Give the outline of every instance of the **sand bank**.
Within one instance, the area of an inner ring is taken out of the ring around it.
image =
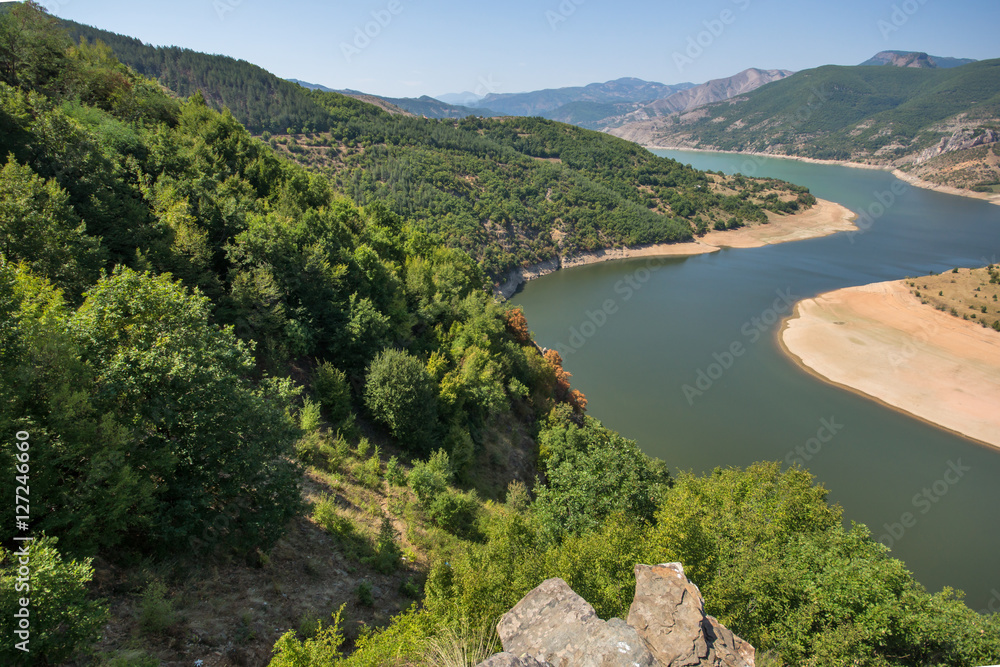
[[[856,228],[852,221],[856,217],[849,209],[830,201],[819,199],[815,205],[805,211],[792,215],[769,215],[769,224],[724,231],[713,231],[694,241],[679,243],[670,243],[605,249],[552,259],[533,265],[510,271],[502,282],[493,285],[495,296],[500,299],[508,299],[527,281],[561,269],[613,260],[643,257],[681,257],[716,252],[725,247],[748,248],[819,237]]]
[[[778,215],[768,212],[769,223],[765,225],[757,225],[724,231],[711,231],[699,239],[704,243],[721,247],[748,248],[825,236],[838,232],[852,230],[857,228],[853,221],[856,217],[848,208],[834,202],[818,199],[816,204],[807,210],[791,215]]]
[[[783,348],[809,371],[830,382],[861,393],[924,420],[1000,449],[1000,341],[1000,334],[922,304],[900,280],[838,290],[799,303],[779,334]]]

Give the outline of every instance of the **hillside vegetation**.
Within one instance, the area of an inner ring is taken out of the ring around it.
[[[353,98],[291,84],[245,62],[183,50],[145,46],[133,39],[74,24],[70,26],[73,36],[105,39],[119,59],[185,97],[197,91],[218,108],[228,108],[234,117],[254,131],[270,128],[265,139],[295,160],[328,177],[335,187],[361,205],[378,199],[394,212],[418,223],[447,243],[476,257],[489,277],[498,279],[512,268],[574,253],[608,247],[684,241],[717,226],[739,226],[743,220],[765,220],[764,210],[788,213],[811,205],[806,190],[771,180],[740,184],[720,175],[712,180],[705,174],[615,138],[537,118],[434,120],[394,115]],[[265,120],[271,113],[298,120],[291,127]]]
[[[857,161],[916,169],[919,175],[933,175],[933,170],[919,170],[919,165],[945,151],[969,149],[978,144],[996,142],[1000,137],[1000,60],[987,60],[945,69],[858,66],[854,67],[826,66],[797,73],[728,102],[707,106],[670,119],[636,124],[612,131],[645,143],[791,155],[821,159]],[[965,181],[963,187],[973,187],[982,181]]]
[[[1000,619],[974,613],[952,589],[930,594],[862,526],[842,527],[841,513],[806,471],[772,463],[679,476],[591,417],[556,353],[537,348],[521,311],[494,302],[479,264],[373,197],[359,207],[321,176],[287,160],[197,93],[180,101],[117,61],[105,45],[74,44],[38,6],[26,2],[0,18],[0,338],[0,488],[11,499],[15,484],[30,484],[31,590],[17,591],[20,558],[0,547],[0,629],[9,640],[22,595],[30,595],[31,654],[0,645],[2,664],[157,665],[441,665],[450,652],[495,644],[495,618],[546,577],[560,576],[607,617],[629,607],[634,562],[682,561],[711,603],[707,611],[758,647],[761,665],[985,665],[1000,659]],[[3,545],[25,532],[8,517],[0,526]],[[548,146],[574,156],[573,134]],[[509,130],[503,123],[469,136]]]

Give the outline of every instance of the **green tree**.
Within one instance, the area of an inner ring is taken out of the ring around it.
[[[375,358],[369,366],[365,390],[365,403],[372,415],[380,422],[387,426],[392,434],[406,447],[419,451],[428,451],[437,434],[437,408],[436,385],[420,360],[405,352],[393,349],[386,349]]]
[[[57,27],[54,19],[37,3],[32,0],[28,0],[15,6],[11,11],[0,15],[0,79],[9,85],[30,88],[44,87],[50,88],[66,75],[67,65],[66,50],[70,43],[67,35]]]
[[[325,361],[318,363],[312,374],[312,380],[313,392],[326,412],[328,418],[335,427],[345,421],[351,415],[351,398],[350,387],[345,373],[335,367],[329,362]]]
[[[652,522],[660,499],[671,479],[662,463],[643,454],[635,443],[605,428],[596,420],[586,417],[581,427],[570,419],[568,407],[554,410],[548,428],[541,432],[538,438],[544,453],[547,483],[538,489],[534,510],[546,533],[552,539],[559,539],[565,534],[580,534],[596,529],[613,513],[621,513],[639,522]]]
[[[57,549],[57,538],[43,536],[33,542],[18,543],[26,546],[27,556],[22,555],[19,550],[10,551],[0,546],[0,610],[4,641],[0,647],[0,656],[6,664],[65,664],[80,653],[88,651],[99,640],[108,616],[106,601],[90,598],[87,587],[94,573],[90,561],[65,560]],[[26,646],[31,651],[26,653],[16,649],[16,643],[21,640],[14,632],[18,627],[15,614],[21,611],[21,599],[28,599],[28,618],[30,634]],[[30,568],[30,578],[26,586],[18,578],[18,570],[23,564]]]
[[[26,262],[33,273],[46,278],[76,297],[96,279],[101,262],[101,253],[98,240],[87,235],[84,223],[78,219],[69,203],[69,195],[52,179],[45,181],[33,172],[29,166],[19,164],[11,154],[0,171],[0,253],[11,262]]]
[[[156,483],[155,500],[143,538],[161,551],[186,548],[192,540],[241,548],[268,547],[282,534],[285,523],[300,507],[297,469],[289,459],[297,430],[288,417],[289,383],[265,379],[255,388],[249,381],[255,366],[247,347],[236,339],[231,329],[209,324],[209,301],[164,276],[157,277],[117,268],[113,275],[97,284],[71,322],[85,359],[96,369],[96,405],[128,426],[135,466]]]

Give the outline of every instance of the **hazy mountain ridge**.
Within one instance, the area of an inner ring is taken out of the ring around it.
[[[325,86],[296,79],[286,79],[308,89],[341,94],[373,104],[392,113],[403,113],[431,118],[462,118],[472,115],[489,117],[502,115],[485,108],[474,108],[466,106],[450,104],[426,95],[416,98],[397,98],[374,95],[350,89],[333,89]]]
[[[627,102],[643,102],[663,98],[696,85],[688,82],[674,85],[670,85],[629,77],[583,86],[548,89],[518,93],[490,93],[477,104],[509,115],[531,116],[536,115],[546,116],[545,112],[552,111],[572,102],[589,102],[604,103]]]
[[[751,68],[732,76],[713,80],[684,89],[664,98],[636,103],[612,103],[574,102],[542,115],[548,118],[578,125],[586,128],[606,131],[611,128],[634,122],[639,122],[686,111],[701,105],[724,100],[750,91],[767,83],[789,76],[793,72],[786,70],[763,70]]]

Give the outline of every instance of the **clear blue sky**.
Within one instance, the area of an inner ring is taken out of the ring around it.
[[[150,44],[179,46],[246,59],[284,77],[389,96],[435,95],[466,90],[513,92],[582,84],[629,76],[666,83],[699,82],[730,75],[748,67],[804,69],[825,64],[857,64],[883,49],[920,50],[936,55],[983,59],[1000,57],[1000,2],[994,0],[711,0],[698,2],[667,0],[460,0],[286,0],[279,2],[255,0],[39,0],[56,15],[139,38]],[[356,38],[367,27],[373,37]]]

